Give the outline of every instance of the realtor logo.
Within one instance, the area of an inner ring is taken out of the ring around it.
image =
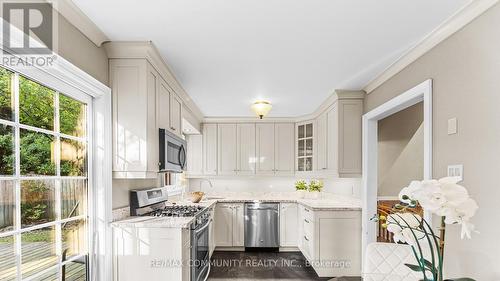
[[[4,53],[8,53],[18,55],[48,55],[52,54],[54,43],[54,21],[53,8],[51,3],[43,2],[31,2],[18,1],[14,2],[6,1],[2,1],[2,16],[4,20],[3,27],[3,39]],[[24,34],[13,32],[13,28],[20,30]]]

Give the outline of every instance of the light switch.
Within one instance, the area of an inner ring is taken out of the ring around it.
[[[461,165],[448,165],[448,171],[447,175],[450,177],[460,177],[461,180],[463,180],[463,165],[459,164]]]
[[[457,132],[457,119],[455,118],[450,118],[452,119],[448,119],[448,135],[456,134]]]

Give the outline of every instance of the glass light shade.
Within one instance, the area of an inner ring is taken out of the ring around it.
[[[269,102],[263,101],[258,101],[254,103],[251,108],[260,118],[261,119],[266,115],[268,114],[272,107],[272,106]]]

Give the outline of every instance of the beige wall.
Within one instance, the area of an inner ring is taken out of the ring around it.
[[[433,78],[433,174],[435,178],[446,176],[447,164],[464,164],[464,183],[471,195],[477,200],[480,207],[473,221],[480,233],[475,235],[472,240],[460,240],[460,230],[458,226],[449,226],[446,235],[445,271],[452,277],[468,276],[483,281],[500,280],[500,244],[498,240],[500,236],[500,226],[498,222],[500,190],[497,178],[500,168],[500,5],[498,4],[430,51],[368,95],[365,100],[365,108],[366,112],[423,81],[429,78]],[[458,118],[458,134],[447,135],[447,120],[454,117]]]
[[[397,196],[402,187],[407,186],[411,180],[423,180],[423,103],[421,102],[383,119],[378,122],[378,196]]]
[[[98,47],[62,16],[58,16],[58,54],[70,62],[86,72],[98,80],[108,86],[108,58],[103,48]]]

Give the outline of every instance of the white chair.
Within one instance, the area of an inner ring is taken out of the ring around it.
[[[405,263],[412,264],[416,264],[416,260],[412,251],[411,247],[412,246],[392,243],[373,243],[369,244],[365,253],[365,257],[363,273],[363,281],[415,281],[423,279],[422,273],[413,271],[406,266]]]

